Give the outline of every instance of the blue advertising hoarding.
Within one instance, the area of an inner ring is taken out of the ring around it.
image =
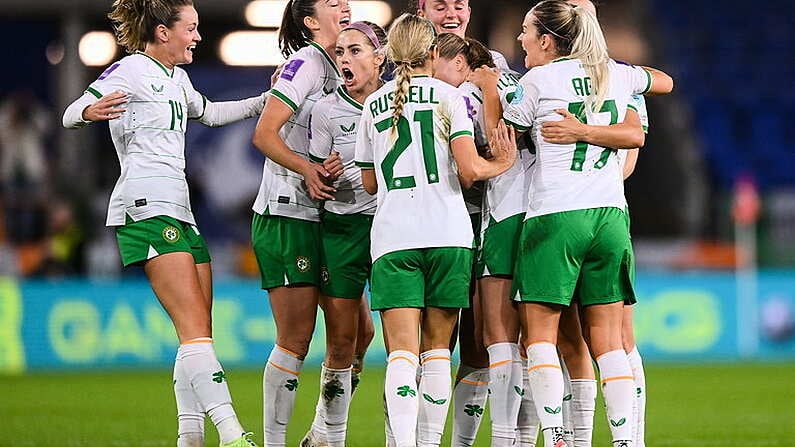
[[[158,303],[146,281],[100,282],[73,280],[56,282],[4,280],[0,278],[0,372],[13,373],[37,370],[124,367],[166,367],[172,364],[177,345],[176,338],[171,322]],[[639,346],[646,360],[706,361],[742,359],[739,334],[746,323],[759,328],[757,350],[749,357],[760,359],[795,359],[795,272],[761,272],[758,283],[758,322],[737,311],[735,276],[727,273],[646,273],[638,274],[639,302],[636,308],[635,327]],[[276,336],[266,293],[259,289],[256,281],[233,280],[216,283],[213,322],[217,352],[224,365],[259,367],[263,365]],[[321,362],[325,344],[322,322],[320,318],[307,362],[317,365]],[[368,362],[378,364],[385,359],[383,344],[378,334],[368,354]]]

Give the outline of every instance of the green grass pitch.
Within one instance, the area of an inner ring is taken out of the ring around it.
[[[0,377],[0,446],[28,447],[131,446],[175,446],[176,425],[170,371],[140,372],[96,372],[35,374],[16,377]],[[647,443],[648,447],[719,446],[767,447],[795,445],[795,364],[771,364],[686,366],[658,364],[647,367],[649,402],[647,416]],[[384,369],[368,368],[351,407],[348,442],[351,447],[375,447],[383,445],[382,389]],[[245,427],[255,432],[258,444],[262,441],[261,372],[229,368],[227,373],[238,413]],[[310,370],[302,373],[299,394],[289,432],[288,446],[296,446],[311,422],[318,389],[318,370]],[[601,401],[596,407],[594,447],[610,445]],[[488,420],[485,414],[477,446],[488,446]],[[207,446],[218,445],[214,430],[208,420]],[[447,436],[442,445],[450,445]]]

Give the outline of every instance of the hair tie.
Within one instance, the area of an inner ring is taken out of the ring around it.
[[[357,21],[344,28],[343,31],[350,30],[356,30],[361,32],[366,35],[371,42],[373,46],[376,50],[380,50],[383,46],[379,40],[377,36],[371,27],[366,23],[361,21]]]

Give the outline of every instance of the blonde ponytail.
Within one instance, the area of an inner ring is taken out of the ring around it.
[[[424,66],[429,58],[436,39],[436,32],[432,23],[426,19],[412,14],[402,14],[393,24],[389,31],[387,39],[387,56],[396,66],[394,73],[396,84],[393,100],[393,115],[392,128],[395,132],[408,96],[413,69]]]
[[[587,97],[586,102],[593,112],[600,112],[609,89],[609,56],[606,41],[596,17],[589,11],[581,7],[575,7],[573,11],[577,30],[572,43],[572,49],[570,57],[580,60],[584,69],[593,82],[593,93]]]

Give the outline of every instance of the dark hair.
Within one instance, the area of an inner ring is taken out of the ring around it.
[[[480,42],[475,39],[469,38],[462,38],[452,33],[443,33],[438,36],[437,41],[437,47],[439,52],[439,56],[449,60],[460,54],[464,56],[468,66],[472,69],[478,68],[485,65],[494,69],[495,65],[492,56],[489,50]]]
[[[284,11],[281,26],[279,30],[279,44],[282,54],[285,58],[289,57],[292,53],[306,46],[312,41],[313,37],[312,31],[304,24],[304,18],[309,17],[314,17],[316,13],[315,5],[318,0],[289,0]]]
[[[146,44],[154,41],[154,31],[158,25],[163,25],[169,28],[179,19],[180,8],[193,5],[193,0],[115,0],[108,17],[111,21],[118,43],[129,52],[141,51],[145,49]]]

